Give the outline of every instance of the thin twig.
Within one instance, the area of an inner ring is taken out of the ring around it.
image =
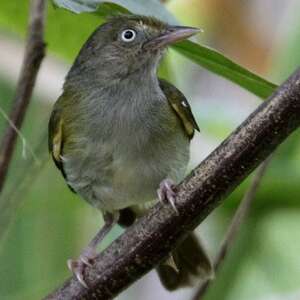
[[[10,127],[14,129],[17,135],[18,135],[22,142],[22,157],[26,159],[27,157],[27,149],[31,155],[36,163],[39,163],[38,159],[33,150],[31,146],[27,143],[27,139],[26,138],[23,134],[15,125],[10,119],[9,117],[1,107],[0,108],[0,115],[6,120]]]
[[[229,250],[233,244],[242,225],[249,211],[258,189],[271,159],[272,158],[268,158],[260,165],[252,181],[250,186],[246,192],[231,222],[223,240],[221,244],[220,249],[216,256],[213,264],[214,266],[214,271],[217,272],[224,260]],[[206,293],[212,281],[213,280],[206,280],[200,285],[192,299],[193,300],[201,300]]]
[[[58,289],[44,299],[51,300],[75,300],[84,299],[105,300],[112,299],[166,258],[171,251],[184,239],[188,232],[195,229],[230,193],[296,129],[300,126],[300,69],[297,70],[269,99],[261,104],[248,118],[181,183],[177,186],[176,205],[179,215],[169,205],[157,204],[145,215],[129,228],[97,257],[93,266],[86,268],[84,276],[89,288],[83,287],[74,277],[69,279]]]
[[[46,0],[32,0],[30,12],[30,21],[28,29],[28,34],[25,52],[22,67],[19,78],[14,99],[13,107],[12,108],[9,119],[15,126],[8,126],[0,143],[0,194],[3,188],[8,170],[15,146],[17,138],[17,133],[16,129],[19,130],[23,122],[30,100],[40,66],[45,53],[45,44],[43,39],[44,33],[44,23],[46,7]]]

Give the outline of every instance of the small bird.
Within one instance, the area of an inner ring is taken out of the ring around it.
[[[61,172],[71,190],[79,195],[91,205],[103,213],[104,225],[83,251],[77,260],[68,260],[68,266],[83,286],[88,287],[84,277],[84,267],[92,265],[97,254],[96,248],[116,223],[125,226],[129,226],[149,209],[157,198],[173,208],[178,213],[175,200],[176,196],[175,184],[183,179],[189,159],[189,146],[195,130],[199,130],[189,104],[183,94],[171,83],[157,77],[157,69],[164,53],[169,45],[198,33],[199,29],[191,27],[169,25],[153,17],[134,15],[120,15],[111,18],[95,30],[83,46],[68,74],[63,87],[63,92],[55,104],[49,122],[49,150],[57,167]],[[190,284],[191,278],[199,276],[210,276],[212,272],[211,261],[195,237],[191,232],[186,239],[157,269],[163,285],[170,290]]]

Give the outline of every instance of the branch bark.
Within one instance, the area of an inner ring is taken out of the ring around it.
[[[159,203],[152,208],[147,215],[140,219],[98,256],[93,267],[86,269],[85,277],[90,289],[86,289],[73,278],[69,279],[57,290],[45,298],[47,300],[104,299],[112,299],[159,263],[186,235],[203,221],[213,209],[220,205],[227,195],[239,185],[245,177],[259,165],[282,142],[300,125],[300,67],[268,100],[263,103],[214,151],[181,183],[177,187],[178,191],[176,200],[179,216],[175,213],[169,205],[163,205]]]
[[[246,192],[235,214],[225,235],[224,239],[221,244],[220,249],[216,256],[213,263],[215,272],[218,271],[234,241],[238,233],[241,226],[247,215],[249,211],[256,194],[271,158],[267,158],[259,167],[248,190]],[[193,300],[202,300],[213,280],[206,280],[200,285],[192,299]]]
[[[25,52],[22,67],[17,85],[16,92],[14,99],[14,103],[10,115],[10,119],[17,129],[20,129],[29,104],[36,79],[42,60],[45,54],[45,44],[43,40],[44,30],[44,23],[46,7],[46,0],[32,0],[30,12],[30,21],[28,29],[28,34]],[[5,132],[2,140],[0,144],[0,193],[2,191],[5,181],[9,166],[13,153],[17,138],[17,132],[13,127],[8,126]]]

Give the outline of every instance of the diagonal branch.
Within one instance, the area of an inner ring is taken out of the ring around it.
[[[286,139],[300,124],[300,68],[269,99],[263,103],[214,151],[179,185],[176,200],[179,216],[174,212],[170,206],[158,204],[151,209],[148,214],[140,219],[98,256],[94,266],[86,269],[85,277],[90,288],[86,289],[74,278],[69,279],[57,290],[45,298],[45,300],[54,300],[99,299],[104,300],[113,298],[154,267],[167,256],[170,251],[185,237],[188,231],[192,230],[204,220],[212,210],[218,206],[245,178],[253,170],[274,151],[276,147]]]
[[[215,272],[217,272],[224,260],[235,239],[244,220],[248,213],[252,203],[254,199],[263,177],[269,164],[271,158],[267,158],[259,167],[252,181],[250,186],[246,192],[235,214],[225,235],[224,239],[221,244],[219,252],[218,252],[214,261],[214,268]],[[206,280],[200,285],[192,299],[195,300],[201,300],[206,293],[212,281],[210,280]]]
[[[10,116],[10,120],[15,128],[8,126],[0,143],[0,194],[3,188],[17,138],[17,130],[19,130],[21,126],[29,104],[36,79],[45,51],[45,44],[43,40],[44,30],[44,25],[46,1],[44,0],[32,0],[30,15],[30,22],[29,24],[27,42],[22,67],[17,86],[13,105]]]

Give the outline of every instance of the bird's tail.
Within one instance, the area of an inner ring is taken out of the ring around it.
[[[175,290],[181,287],[191,286],[195,280],[200,279],[205,280],[213,277],[214,273],[212,265],[210,260],[200,241],[196,237],[192,232],[187,237],[170,255],[169,258],[162,263],[157,267],[157,271],[160,279],[162,283],[165,288],[171,291]]]

